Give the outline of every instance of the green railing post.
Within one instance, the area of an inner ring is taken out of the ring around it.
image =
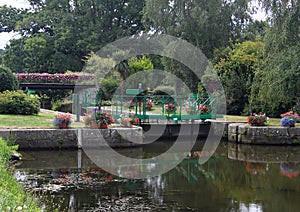
[[[180,98],[180,120],[182,120],[182,98]]]
[[[76,117],[76,122],[79,122],[80,120],[80,108],[79,99],[79,95],[77,94],[72,94],[72,100],[73,114],[75,111]]]
[[[120,104],[121,102],[121,108],[120,109],[122,114],[123,112],[123,95],[121,95]]]
[[[118,95],[116,95],[116,114],[118,114]]]

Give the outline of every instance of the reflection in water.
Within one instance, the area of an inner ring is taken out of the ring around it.
[[[200,164],[199,157],[203,153],[200,148],[194,148],[192,152],[188,153],[186,159],[175,168],[167,173],[162,175],[141,180],[127,179],[114,176],[95,166],[86,156],[83,152],[72,151],[56,152],[25,152],[37,160],[23,161],[16,171],[15,175],[18,180],[25,184],[27,189],[33,191],[40,197],[45,210],[50,211],[57,209],[61,211],[76,211],[80,210],[103,211],[134,211],[138,210],[149,211],[298,211],[300,204],[299,161],[292,162],[286,158],[297,158],[294,154],[300,147],[289,149],[278,147],[268,152],[262,147],[246,148],[242,146],[223,143],[211,159],[206,164]],[[143,153],[148,156],[157,149],[137,149],[124,150],[128,154],[135,155]],[[129,165],[121,169],[126,169],[133,175],[140,171],[135,167]],[[279,161],[276,155],[285,155],[285,160]],[[260,157],[255,152],[261,152],[265,154]],[[148,166],[160,166],[154,163]],[[162,143],[160,149],[167,144]]]
[[[300,167],[300,163],[281,163],[280,166],[280,173],[285,176],[289,178],[293,178],[298,176],[299,174]]]
[[[258,175],[265,175],[265,174],[268,170],[268,164],[260,163],[247,162],[246,167],[247,172],[251,173],[249,174]]]

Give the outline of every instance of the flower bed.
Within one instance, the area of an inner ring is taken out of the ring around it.
[[[95,79],[95,75],[91,74],[80,74],[76,73],[70,74],[58,74],[40,73],[19,73],[14,75],[16,76],[16,77],[20,83],[70,83],[68,84],[79,82],[91,80]]]

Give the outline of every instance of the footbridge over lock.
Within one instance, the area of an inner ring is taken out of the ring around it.
[[[144,123],[155,122],[172,121],[177,124],[180,121],[190,121],[199,120],[214,119],[221,116],[214,113],[216,106],[216,100],[207,96],[201,96],[196,94],[182,95],[145,95],[138,93],[139,94],[134,93],[134,88],[129,91],[127,89],[126,95],[115,95],[113,98],[113,104],[114,106],[112,111],[113,115],[117,118],[122,114],[129,114],[138,121],[139,124]]]

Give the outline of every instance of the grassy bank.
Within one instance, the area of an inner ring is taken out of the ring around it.
[[[18,183],[14,177],[13,179],[12,173],[8,171],[8,162],[11,155],[12,148],[7,146],[6,142],[0,137],[0,211],[40,211],[40,208],[36,204],[33,198],[29,195],[25,193],[23,189]]]

